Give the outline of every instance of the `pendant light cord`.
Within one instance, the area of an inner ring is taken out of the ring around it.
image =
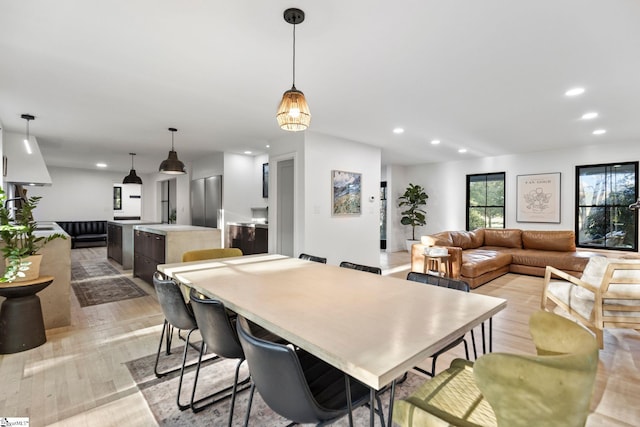
[[[293,24],[293,82],[292,86],[295,90],[295,70],[296,50],[296,46],[295,42],[296,38],[295,39],[296,29],[296,24]]]

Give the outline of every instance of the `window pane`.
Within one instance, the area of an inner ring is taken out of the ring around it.
[[[478,228],[482,228],[486,227],[487,222],[485,208],[483,207],[481,208],[469,208],[469,227],[468,225],[469,230],[473,230]]]
[[[493,179],[487,181],[487,206],[504,206],[504,177],[499,180]]]
[[[481,181],[471,181],[469,184],[469,200],[468,202],[469,206],[483,206],[487,205],[486,189],[487,189],[485,180],[484,179]]]
[[[504,208],[487,208],[487,223],[486,228],[504,228],[505,225],[504,220]]]

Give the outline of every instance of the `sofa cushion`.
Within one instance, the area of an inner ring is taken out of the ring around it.
[[[510,252],[512,256],[512,262],[513,264],[544,268],[547,266],[552,266],[564,271],[583,271],[589,261],[589,253],[584,254],[579,252],[566,252],[550,251],[530,249],[512,249]]]
[[[453,246],[459,247],[463,249],[473,249],[478,248],[484,244],[484,229],[479,229],[474,231],[451,231],[450,234],[453,244]]]
[[[494,271],[502,267],[508,266],[511,262],[512,258],[510,254],[498,251],[482,249],[468,249],[463,252],[462,257],[462,262],[460,275],[466,277],[476,277],[489,272]]]
[[[453,241],[451,237],[450,232],[446,231],[435,234],[421,237],[421,243],[426,246],[454,246]]]
[[[494,246],[510,248],[522,248],[522,241],[521,237],[522,231],[519,229],[484,229],[484,246]]]
[[[543,231],[537,230],[524,230],[522,233],[522,244],[524,249],[535,249],[551,251],[558,251],[567,252],[576,250],[575,241],[575,235],[573,231],[569,230],[547,230]]]

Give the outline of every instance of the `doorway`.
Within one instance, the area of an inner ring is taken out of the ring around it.
[[[380,185],[380,202],[381,200],[380,209],[380,250],[386,250],[387,246],[387,181],[382,181]]]
[[[293,158],[277,162],[277,222],[276,249],[277,253],[293,257],[294,255],[294,162]]]

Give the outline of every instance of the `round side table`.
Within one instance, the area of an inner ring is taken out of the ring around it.
[[[0,283],[0,295],[6,298],[0,308],[0,354],[7,354],[20,352],[40,346],[46,342],[46,337],[40,301],[36,293],[46,288],[55,278],[51,276],[42,276],[34,280],[21,282]]]

